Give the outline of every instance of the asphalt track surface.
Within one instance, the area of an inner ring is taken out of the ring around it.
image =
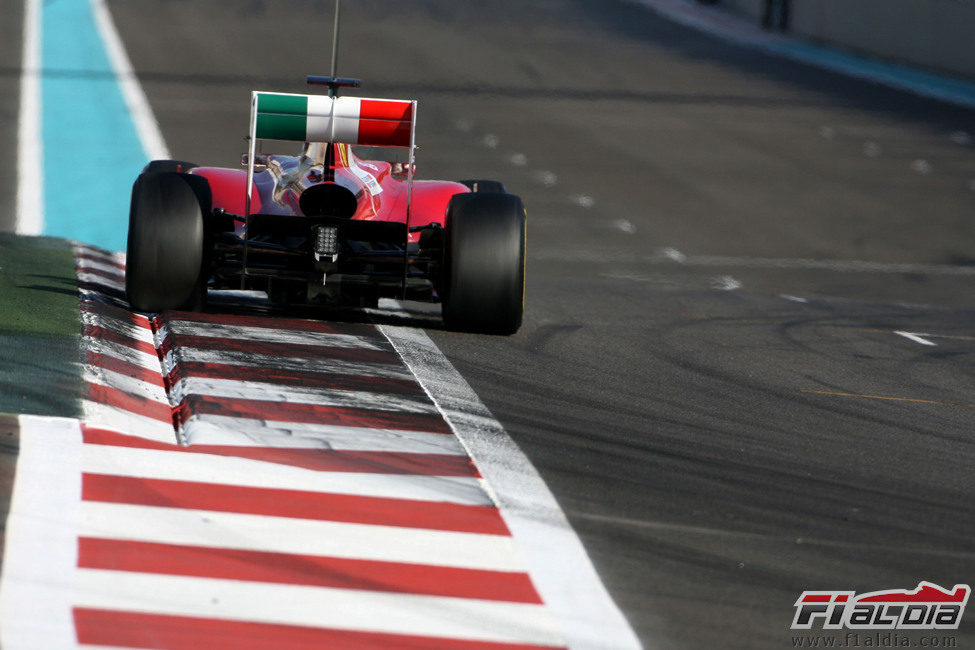
[[[975,330],[975,232],[972,227],[975,113],[731,46],[624,3],[590,0],[345,2],[339,73],[365,79],[364,95],[418,98],[421,178],[499,178],[529,206],[528,312],[521,332],[510,339],[445,333],[418,308],[416,317],[535,464],[567,513],[613,596],[647,647],[789,648],[794,601],[805,589],[911,589],[922,579],[947,587],[972,582],[975,565],[975,445]],[[303,75],[329,72],[331,1],[143,0],[108,3],[174,158],[231,166],[243,150],[250,90],[303,91]],[[955,635],[961,648],[975,641],[972,615]]]

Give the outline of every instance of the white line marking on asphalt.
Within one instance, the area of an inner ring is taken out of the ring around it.
[[[809,300],[805,298],[795,296],[787,294],[780,294],[780,297],[786,300],[790,301],[804,304],[809,302]]]
[[[883,150],[881,146],[876,142],[868,141],[863,146],[862,150],[864,154],[868,157],[873,158],[878,158],[883,154]]]
[[[972,144],[973,140],[972,136],[968,132],[964,131],[956,131],[950,134],[949,139],[954,143],[961,146],[967,146]]]
[[[969,341],[975,341],[975,337],[971,336],[950,335],[934,334],[928,333],[922,335],[928,338],[935,338],[952,340]]]
[[[668,247],[660,250],[660,254],[665,258],[679,263],[683,263],[687,260],[687,256],[682,253],[678,250],[672,247]]]
[[[148,159],[169,159],[170,155],[155,117],[144,92],[133,69],[110,13],[104,0],[91,0],[92,11],[99,33],[104,44],[124,100],[141,142],[144,151]]]
[[[0,645],[9,650],[36,648],[75,648],[75,628],[72,611],[77,559],[77,528],[79,524],[81,496],[80,465],[82,438],[78,420],[21,415],[20,420],[20,447],[7,527],[0,587]]]
[[[729,275],[723,275],[712,278],[710,285],[712,289],[724,291],[733,291],[742,288],[743,285],[736,279]]]
[[[614,227],[623,232],[627,234],[635,234],[637,231],[637,227],[631,222],[627,219],[623,218],[624,219],[619,219],[612,222]]]
[[[595,199],[591,196],[587,194],[574,194],[569,197],[569,200],[573,203],[579,206],[587,209],[592,208],[595,204]]]
[[[368,560],[499,571],[522,572],[526,569],[509,536],[339,522],[227,512],[83,501],[78,536],[160,543]],[[262,607],[259,600],[251,603],[251,612],[256,615]]]
[[[533,178],[544,186],[547,187],[553,187],[558,184],[558,176],[553,172],[545,170],[541,170],[533,173]]]
[[[15,218],[15,232],[24,235],[41,235],[44,227],[43,176],[43,150],[41,140],[41,46],[40,37],[42,0],[26,0],[24,10],[23,44],[17,143],[18,179]]]
[[[586,552],[548,488],[535,469],[463,378],[423,330],[379,325],[379,329],[385,334],[440,410],[478,467],[520,549],[525,553],[532,579],[544,601],[556,616],[570,648],[637,650],[641,645],[599,578]]]
[[[931,335],[924,333],[916,333],[901,331],[895,331],[894,333],[922,345],[929,346],[936,346],[937,344],[924,338]]]
[[[933,172],[933,167],[929,161],[922,159],[918,159],[911,162],[911,169],[916,172],[922,174],[929,174]]]
[[[819,135],[825,139],[831,140],[836,138],[837,132],[835,128],[828,126],[822,126],[819,130]]]

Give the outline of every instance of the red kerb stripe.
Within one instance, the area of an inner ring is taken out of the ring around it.
[[[402,635],[214,619],[83,608],[74,608],[74,615],[78,641],[82,644],[144,648],[166,648],[170,650],[265,650],[272,648],[287,648],[291,650],[314,650],[331,649],[354,650],[499,650],[542,650],[550,647],[531,644],[516,644]]]
[[[77,270],[80,273],[84,273],[116,282],[125,283],[125,276],[124,271],[110,271],[98,268],[83,266],[79,266]]]
[[[76,260],[83,260],[98,263],[103,265],[112,266],[123,271],[125,270],[125,266],[109,256],[96,254],[87,252],[76,251],[75,256]]]
[[[164,387],[163,379],[159,370],[153,371],[136,364],[112,356],[99,353],[89,352],[86,360],[89,365],[112,371],[129,376],[134,378],[160,387]]]
[[[81,303],[82,310],[92,314],[108,317],[137,326],[147,329],[151,329],[151,325],[149,319],[145,316],[114,305],[92,300],[86,300]]]
[[[168,403],[163,403],[130,394],[120,390],[98,384],[88,383],[88,392],[87,399],[94,402],[103,404],[172,424],[173,420],[173,411]]]
[[[278,489],[93,474],[85,473],[82,478],[82,499],[89,501],[246,514],[373,525],[390,526],[494,535],[510,535],[497,509],[492,506],[478,506],[404,499],[396,499]]]
[[[91,538],[81,537],[79,541],[79,567],[84,568],[250,581],[322,587],[541,604],[541,600],[527,574],[400,563],[230,549]]]
[[[86,325],[84,328],[83,335],[100,340],[116,343],[150,355],[157,355],[157,351],[151,342],[144,340],[136,339],[115,330],[106,328],[100,326]]]
[[[245,446],[195,445],[185,447],[122,434],[114,431],[83,426],[83,437],[85,444],[105,445],[211,455],[241,458],[320,471],[356,471],[349,468],[354,467],[374,473],[380,464],[388,471],[391,466],[400,467],[411,463],[415,466],[421,462],[420,456],[426,461],[425,465],[433,465],[437,459],[456,458],[455,467],[459,469],[469,462],[466,456],[451,456],[407,454],[396,455],[382,452],[343,452],[318,448],[284,448]],[[467,473],[477,475],[476,468]]]

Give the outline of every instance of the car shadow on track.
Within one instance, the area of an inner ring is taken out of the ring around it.
[[[212,313],[257,315],[272,318],[279,317],[296,318],[343,323],[359,323],[444,330],[439,307],[424,304],[406,303],[390,300],[382,300],[378,308],[346,308],[311,305],[305,306],[282,306],[269,303],[264,295],[254,292],[210,292],[206,311]]]

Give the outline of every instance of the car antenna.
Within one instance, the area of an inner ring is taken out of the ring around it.
[[[341,0],[335,0],[335,4],[333,28],[333,34],[330,76],[334,79],[337,74],[338,51],[339,33],[339,23],[341,4]]]
[[[324,85],[329,87],[329,97],[337,98],[339,93],[338,89],[342,87],[348,87],[357,88],[361,87],[361,80],[352,78],[340,78],[336,76],[337,72],[340,14],[341,0],[335,0],[335,5],[333,35],[332,49],[331,70],[330,76],[306,76],[306,82],[310,85]]]

